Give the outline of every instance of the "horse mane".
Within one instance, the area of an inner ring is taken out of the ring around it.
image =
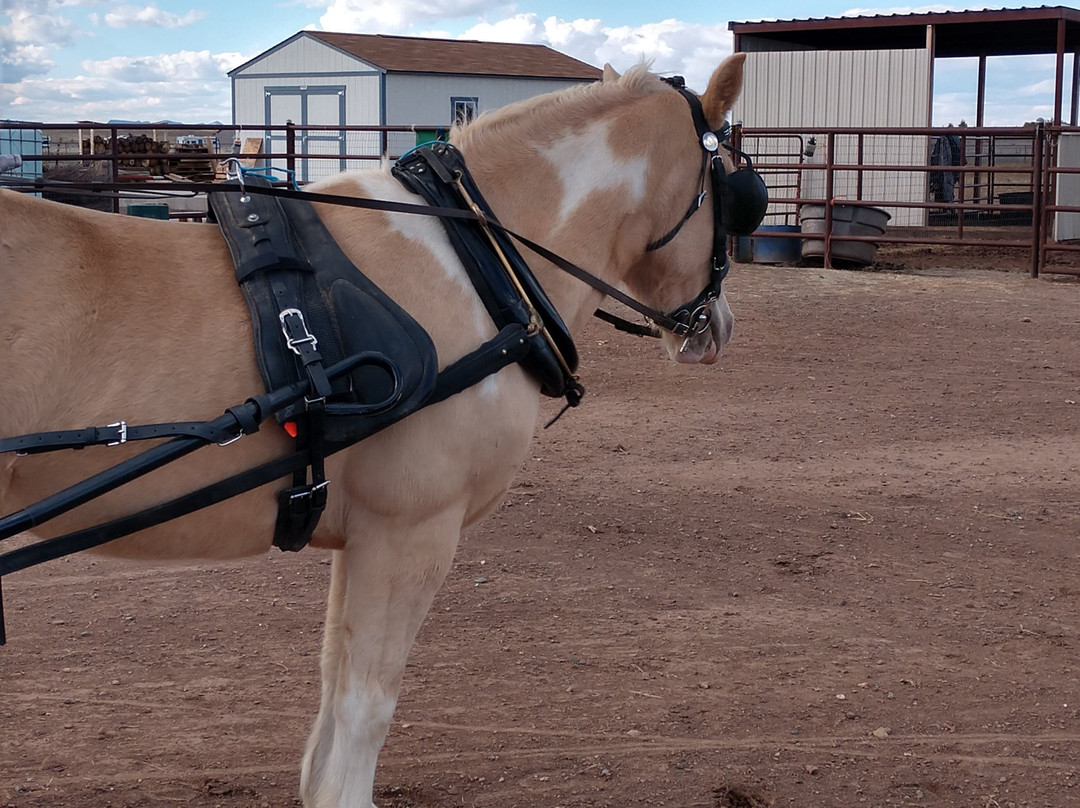
[[[587,84],[575,85],[559,92],[543,94],[483,113],[474,121],[464,125],[456,125],[450,132],[450,141],[462,149],[482,149],[491,147],[493,139],[512,137],[533,139],[564,130],[568,122],[595,118],[597,111],[620,106],[634,99],[665,90],[665,86],[656,75],[649,72],[650,63],[642,62],[627,70],[617,81],[598,81]]]

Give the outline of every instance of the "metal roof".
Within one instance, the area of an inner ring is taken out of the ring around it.
[[[736,50],[784,49],[856,50],[926,48],[928,26],[933,26],[935,57],[967,57],[1058,53],[1058,25],[1063,26],[1065,52],[1080,50],[1080,10],[1061,6],[1042,6],[1033,8],[860,16],[749,22],[729,22],[729,28],[736,37]]]
[[[301,37],[310,37],[387,72],[410,73],[506,76],[524,78],[554,78],[596,81],[603,75],[600,69],[543,45],[456,40],[371,34],[340,33],[317,31],[303,31],[228,73],[234,75],[269,53]]]

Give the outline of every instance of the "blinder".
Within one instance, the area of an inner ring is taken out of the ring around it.
[[[751,234],[758,228],[766,213],[768,202],[768,189],[748,155],[730,144],[730,124],[725,122],[719,132],[712,130],[707,121],[699,98],[685,87],[685,81],[680,75],[661,79],[685,98],[689,105],[703,155],[700,190],[681,220],[664,236],[646,246],[647,252],[659,249],[674,239],[682,227],[700,207],[706,195],[705,181],[708,174],[713,196],[713,254],[712,271],[707,285],[696,298],[678,307],[669,315],[678,325],[673,331],[677,336],[688,337],[704,332],[709,328],[711,317],[711,304],[718,298],[729,267],[726,251],[726,240],[729,235],[741,236]],[[719,150],[722,146],[745,161],[745,165],[728,174]]]

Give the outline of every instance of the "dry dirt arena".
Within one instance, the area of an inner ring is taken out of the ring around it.
[[[960,268],[924,249],[925,266],[898,273],[735,266],[727,288],[738,319],[736,339],[718,367],[680,367],[661,360],[655,345],[594,324],[581,340],[586,403],[539,435],[504,506],[464,538],[457,561],[414,650],[377,782],[380,808],[663,806],[682,808],[926,806],[1067,808],[1080,802],[1080,281],[985,270],[985,255]],[[317,550],[216,567],[164,568],[75,556],[5,580],[10,641],[0,653],[0,806],[182,806],[237,808],[295,806],[301,750],[319,698],[317,663],[328,557]]]

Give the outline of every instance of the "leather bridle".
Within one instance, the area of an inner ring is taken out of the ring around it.
[[[726,248],[727,230],[725,226],[724,210],[728,202],[721,190],[725,174],[719,149],[730,138],[730,125],[725,121],[719,133],[710,128],[699,97],[686,88],[682,76],[673,76],[660,79],[681,94],[689,105],[699,144],[702,150],[702,162],[698,192],[680,221],[664,235],[646,246],[646,251],[655,251],[672,242],[684,225],[701,207],[707,195],[706,180],[707,175],[713,198],[714,227],[713,233],[712,265],[708,282],[699,295],[676,308],[666,316],[677,324],[673,328],[657,322],[679,337],[689,338],[710,329],[714,302],[719,298],[723,281],[727,276],[730,266]]]

